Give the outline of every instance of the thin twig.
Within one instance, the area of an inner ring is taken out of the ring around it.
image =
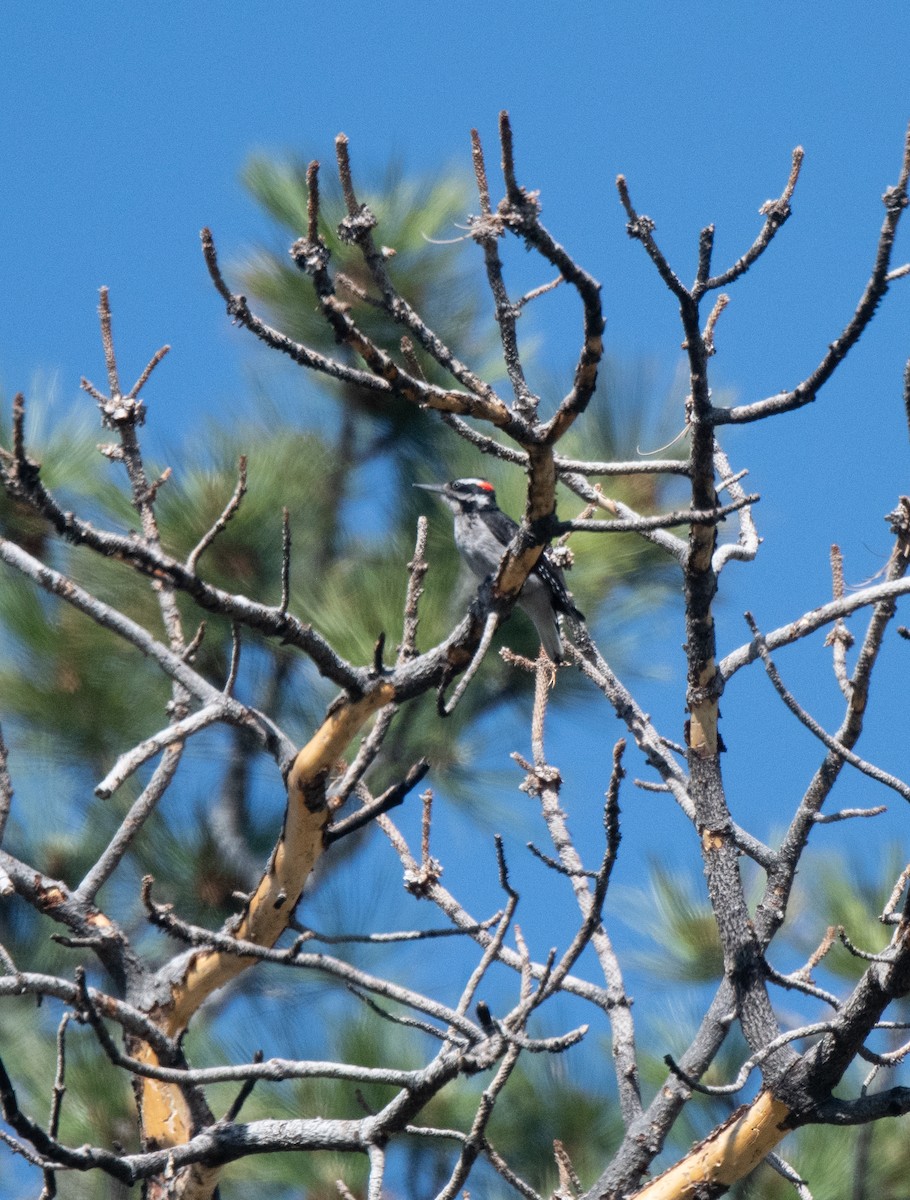
[[[126,616],[84,590],[67,577],[35,559],[13,543],[0,536],[0,559],[15,567],[49,593],[60,597],[103,627],[118,635],[156,661],[166,675],[173,679],[204,704],[219,704],[223,705],[224,719],[250,729],[267,749],[282,761],[296,752],[296,748],[268,719],[220,692],[198,674],[178,655],[150,636],[144,628]]]
[[[648,517],[638,517],[608,521],[564,521],[555,523],[557,532],[576,531],[611,533],[639,533],[670,528],[684,524],[711,525],[722,521],[730,514],[758,503],[761,498],[756,494],[742,496],[726,505],[707,510],[684,509]]]
[[[751,506],[747,505],[740,510],[739,519],[739,535],[736,543],[725,543],[715,550],[712,560],[712,567],[715,574],[719,574],[730,559],[736,559],[740,561],[753,561],[758,551],[760,540],[752,515]],[[738,481],[745,472],[733,475],[727,456],[715,441],[714,459],[716,469],[721,481],[718,486],[718,491],[726,489],[734,500],[742,500],[746,496]]]
[[[616,185],[620,201],[628,217],[627,232],[630,238],[640,241],[669,289],[681,300],[689,298],[689,292],[673,271],[653,237],[655,223],[649,216],[638,214],[632,202],[627,181],[624,175],[620,174],[616,179]]]
[[[452,1025],[472,1041],[480,1041],[482,1036],[477,1027],[458,1012],[427,997],[356,968],[347,963],[328,955],[303,953],[295,947],[285,950],[270,949],[256,943],[214,932],[178,919],[169,908],[152,902],[145,890],[143,898],[150,921],[168,933],[192,945],[214,949],[244,958],[251,957],[303,970],[321,971],[365,991],[371,992],[420,1011],[448,1025]]]
[[[233,493],[216,521],[197,544],[187,557],[186,564],[188,571],[195,574],[199,560],[204,552],[214,541],[236,514],[247,491],[247,455],[240,455],[238,462],[238,479]]]
[[[9,816],[14,792],[8,762],[8,752],[3,738],[2,727],[0,727],[0,845],[2,845],[4,832]]]
[[[422,515],[418,518],[416,541],[413,555],[408,564],[408,583],[404,611],[402,639],[398,654],[399,664],[416,656],[416,639],[419,620],[418,605],[423,592],[423,582],[428,569],[428,563],[426,559],[426,548],[428,532],[428,522],[426,516]]]
[[[56,1051],[57,1063],[47,1127],[48,1138],[56,1140],[58,1136],[60,1118],[63,1100],[66,1092],[66,1030],[73,1014],[66,1012],[58,1025],[56,1040]],[[46,1169],[43,1189],[39,1200],[51,1200],[56,1194],[56,1180],[53,1171]]]
[[[712,419],[716,424],[753,422],[765,417],[795,410],[815,400],[818,393],[859,339],[889,287],[890,262],[897,230],[902,214],[908,203],[907,186],[910,175],[910,128],[908,128],[898,184],[887,189],[883,197],[886,214],[880,234],[870,277],[853,314],[840,336],[830,343],[818,366],[793,389],[750,404],[724,409],[713,409]],[[715,286],[725,286],[726,277],[720,277]]]
[[[490,929],[501,919],[502,913],[498,912],[470,929],[448,927],[404,930],[385,933],[359,934],[344,934],[330,935],[301,925],[296,919],[290,923],[290,928],[295,929],[302,933],[305,940],[317,941],[329,945],[364,944],[391,944],[412,941],[432,940],[438,938],[459,937]]]
[[[108,377],[110,393],[112,397],[121,395],[121,391],[112,334],[112,321],[109,300],[109,291],[108,287],[101,287],[100,292],[99,309],[102,343]]]
[[[280,614],[287,614],[290,596],[291,548],[292,542],[291,538],[290,517],[288,507],[282,507],[282,548],[281,571],[281,598],[279,608]]]
[[[458,1002],[458,1013],[466,1013],[475,999],[477,990],[491,965],[498,957],[506,934],[511,924],[518,901],[518,895],[510,888],[506,888],[507,902],[499,922],[484,948],[482,956],[465,985]],[[498,854],[502,855],[501,842],[498,842]]]
[[[109,879],[137,837],[172,782],[179,764],[185,739],[181,738],[166,747],[161,761],[148,783],[131,806],[126,816],[115,834],[73,893],[74,902],[88,906],[93,902],[103,884]],[[123,780],[119,780],[107,793],[98,793],[110,795]]]
[[[731,267],[717,276],[698,281],[693,289],[693,295],[698,296],[707,291],[725,287],[743,275],[768,247],[778,231],[791,215],[790,202],[797,183],[804,156],[803,147],[797,146],[792,153],[791,168],[787,182],[781,196],[775,200],[767,200],[758,211],[765,217],[765,223],[754,243]]]
[[[685,1073],[670,1054],[664,1055],[664,1061],[672,1072],[694,1091],[710,1096],[726,1096],[733,1095],[742,1089],[753,1070],[778,1050],[794,1041],[829,1033],[833,1027],[832,1022],[816,1022],[780,1034],[747,1059],[742,1065],[734,1081],[725,1085],[705,1085]]]
[[[666,474],[688,476],[689,468],[685,460],[654,460],[605,462],[574,459],[554,454],[553,461],[558,474],[562,477],[569,473],[581,473],[586,476],[602,476],[617,477],[650,474]],[[443,414],[441,419],[461,437],[482,452],[519,466],[528,466],[528,456],[526,452],[505,445],[473,428],[460,418],[452,414]]]
[[[223,1123],[227,1124],[235,1121],[239,1115],[243,1106],[255,1087],[256,1079],[246,1079],[238,1093],[225,1112],[222,1118]],[[262,1062],[264,1056],[262,1050],[257,1050],[253,1057],[253,1063],[258,1064]]]
[[[783,1178],[793,1185],[799,1200],[813,1200],[812,1194],[806,1182],[793,1167],[774,1152],[767,1154],[764,1161]]]
[[[895,960],[892,946],[881,952],[864,951],[854,944],[842,926],[837,928],[837,937],[852,956],[869,962],[890,964]]]
[[[910,802],[910,787],[901,780],[861,758],[824,730],[797,701],[784,685],[767,649],[766,642],[750,613],[745,613],[746,619],[751,629],[768,676],[774,687],[787,707],[827,748],[864,774],[895,791],[906,800]]]
[[[489,613],[486,619],[482,636],[472,659],[448,702],[445,701],[443,691],[438,692],[437,707],[439,715],[445,717],[451,715],[479,668],[488,651],[499,622],[498,614],[494,611]]]
[[[897,916],[897,907],[910,879],[910,863],[901,872],[883,909],[881,919],[883,923],[891,923]]]
[[[729,296],[722,292],[718,297],[708,319],[702,336],[706,352],[709,356],[713,356],[716,351],[714,339],[715,329],[720,316],[729,303]]]
[[[826,824],[835,823],[843,820],[857,818],[869,818],[881,815],[887,811],[887,806],[881,805],[865,808],[846,808],[830,813],[813,813],[813,821],[818,824]]]
[[[826,636],[825,645],[832,645],[833,665],[834,673],[842,693],[849,702],[851,698],[852,690],[846,663],[846,653],[853,645],[854,639],[843,620],[839,618]],[[832,544],[830,554],[832,578],[832,596],[835,601],[841,601],[844,596],[843,556],[838,545]]]
[[[430,766],[429,760],[423,758],[416,763],[411,768],[403,781],[390,787],[370,804],[339,822],[335,822],[326,829],[325,838],[327,844],[334,842],[369,824],[378,816],[401,804],[409,793],[425,776]]]
[[[499,214],[492,214],[479,135],[472,130],[472,150],[481,203],[481,215],[471,222],[471,235],[483,251],[488,284],[493,298],[495,319],[498,324],[504,363],[514,394],[516,411],[529,418],[534,418],[539,400],[528,386],[521,360],[517,337],[516,322],[520,310],[510,301],[504,282],[502,265],[497,242],[504,229]],[[503,146],[503,168],[506,173],[506,142]],[[509,157],[509,169],[514,172],[514,165]],[[517,190],[512,174],[513,191]],[[511,152],[511,138],[509,133],[508,142]]]
[[[829,1005],[837,1012],[842,1006],[840,1000],[832,993],[811,982],[803,973],[807,969],[802,967],[799,971],[785,975],[779,972],[766,962],[766,969],[769,980],[788,990],[795,990],[820,1000]]]
[[[863,589],[846,596],[842,600],[830,602],[806,613],[789,624],[763,634],[763,642],[769,651],[791,644],[862,608],[887,604],[910,592],[910,579],[898,578]],[[726,655],[719,664],[719,671],[724,680],[728,680],[739,670],[761,657],[757,638]]]
[[[225,719],[225,707],[218,701],[207,705],[179,721],[166,727],[121,756],[109,772],[95,788],[95,794],[103,799],[107,799],[148,760],[177,742],[184,742],[190,737],[213,724]]]
[[[607,499],[600,490],[599,485],[591,486],[584,474],[573,472],[562,475],[562,480],[570,490],[588,502],[615,513],[618,519],[638,522],[643,519],[632,508],[613,498]],[[643,537],[668,553],[680,564],[684,563],[688,550],[686,541],[665,529],[647,530],[639,527],[635,530]]]
[[[233,696],[234,690],[239,672],[242,646],[241,627],[237,621],[231,621],[231,654],[228,672],[223,689],[223,694],[229,697]]]
[[[509,1048],[489,1086],[483,1092],[470,1130],[463,1144],[457,1161],[454,1166],[448,1182],[437,1195],[436,1200],[453,1200],[465,1183],[476,1160],[482,1152],[485,1140],[485,1132],[498,1098],[517,1064],[520,1050],[514,1045]]]

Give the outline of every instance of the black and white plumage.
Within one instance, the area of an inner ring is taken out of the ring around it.
[[[418,484],[414,486],[439,494],[454,514],[454,539],[461,556],[474,575],[482,581],[495,573],[506,549],[519,530],[518,524],[498,507],[494,487],[487,481],[475,478],[466,478],[439,485]],[[557,613],[564,613],[582,621],[583,617],[574,604],[567,589],[562,571],[545,549],[527,578],[517,602],[534,623],[545,652],[555,662],[561,661],[564,651]]]

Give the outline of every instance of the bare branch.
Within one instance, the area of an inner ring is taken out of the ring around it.
[[[868,808],[847,808],[831,813],[817,813],[812,816],[816,824],[824,824],[835,823],[843,820],[855,818],[868,818],[880,815],[887,811],[887,806],[880,805]]]
[[[100,530],[69,512],[64,512],[44,488],[34,467],[23,491],[19,485],[14,493],[25,499],[52,524],[58,533],[77,544],[83,544],[106,557],[121,560],[157,580],[164,580],[174,587],[187,593],[204,609],[228,616],[263,633],[270,634],[307,652],[326,676],[356,692],[362,690],[363,676],[339,657],[323,638],[291,615],[276,608],[259,604],[242,595],[226,592],[206,583],[182,564],[141,539]],[[11,562],[14,551],[9,549],[7,561]],[[65,586],[59,593],[67,599]],[[42,565],[33,560],[39,573]]]
[[[554,453],[554,464],[560,477],[576,473],[586,476],[607,476],[616,477],[649,474],[666,474],[688,476],[689,468],[685,460],[661,460],[653,459],[638,461],[596,462],[569,458]],[[443,414],[442,420],[459,435],[482,452],[516,465],[527,466],[529,456],[523,451],[511,448],[476,430],[465,421],[452,414]]]
[[[825,731],[800,705],[784,685],[767,649],[767,645],[751,615],[747,612],[746,619],[750,626],[767,674],[776,690],[790,711],[831,751],[871,778],[894,790],[906,800],[910,801],[910,787],[899,779],[862,759]]]
[[[31,579],[45,590],[60,597],[87,615],[98,624],[116,634],[156,661],[164,672],[205,704],[221,706],[224,720],[243,725],[255,733],[265,747],[281,761],[294,752],[291,743],[267,719],[226,696],[209,684],[179,657],[155,640],[138,624],[91,595],[63,575],[46,566],[6,539],[0,538],[0,558]]]
[[[769,1153],[764,1161],[783,1178],[793,1185],[797,1195],[798,1200],[813,1200],[812,1194],[806,1182],[791,1165],[775,1153]]]
[[[195,574],[197,569],[199,560],[204,552],[214,541],[236,514],[247,491],[247,455],[241,455],[238,461],[238,480],[233,493],[222,512],[213,525],[189,554],[186,561],[186,568],[190,573]]]
[[[725,1085],[705,1085],[686,1075],[676,1063],[670,1055],[665,1055],[664,1060],[668,1067],[693,1090],[709,1096],[722,1096],[733,1095],[742,1089],[752,1071],[777,1050],[797,1040],[801,1040],[829,1032],[832,1028],[831,1022],[816,1022],[783,1033],[768,1043],[744,1062],[734,1081]]]
[[[791,644],[862,608],[889,603],[910,592],[910,580],[898,579],[860,590],[838,601],[830,602],[806,613],[789,624],[764,634],[763,641],[769,652]],[[726,681],[739,670],[761,657],[757,639],[726,655],[718,666],[720,673]]]
[[[849,702],[851,698],[852,686],[848,676],[846,661],[846,652],[853,646],[854,638],[843,621],[838,619],[826,637],[826,645],[830,644],[833,648],[833,663],[834,673],[843,694]],[[833,543],[830,554],[834,601],[841,600],[844,594],[843,561],[840,548]]]
[[[329,844],[340,839],[372,822],[379,815],[387,812],[401,804],[405,798],[424,777],[430,768],[430,762],[425,758],[418,761],[408,772],[404,780],[388,789],[374,801],[340,822],[336,822],[327,828],[324,839]]]
[[[146,897],[147,912],[150,920],[169,934],[195,946],[204,946],[241,958],[254,958],[304,970],[321,971],[365,991],[369,991],[422,1012],[455,1028],[473,1042],[482,1040],[483,1036],[479,1028],[456,1011],[416,992],[370,974],[329,955],[302,952],[295,945],[286,950],[271,949],[249,941],[210,931],[177,918],[168,906],[156,904]]]
[[[761,500],[757,494],[744,495],[726,505],[710,510],[681,510],[649,517],[638,517],[611,521],[579,520],[556,522],[557,532],[577,531],[615,533],[637,532],[641,533],[670,528],[684,524],[711,525],[722,521],[732,513],[751,506]]]
[[[549,693],[549,675],[547,663],[538,659],[535,682],[535,702],[532,726],[534,765],[522,764],[529,773],[522,788],[540,799],[543,815],[561,866],[569,877],[582,918],[582,924],[545,986],[550,994],[557,990],[589,941],[595,950],[606,983],[607,1013],[613,1036],[614,1065],[623,1119],[627,1126],[641,1115],[642,1107],[633,1019],[618,957],[602,921],[602,909],[618,852],[620,838],[618,796],[620,782],[624,773],[621,765],[626,743],[621,739],[614,748],[612,769],[604,813],[606,844],[600,866],[594,875],[594,888],[590,888],[582,860],[573,843],[559,799],[560,775],[546,762],[543,738],[544,719]]]
[[[163,758],[149,782],[134,802],[115,835],[90,869],[73,894],[76,903],[87,905],[93,903],[101,887],[111,876],[142,829],[145,823],[170,785],[178,767],[185,739],[178,734],[177,738],[168,742]],[[137,762],[121,779],[111,774],[95,790],[102,797],[109,796],[139,766]],[[109,791],[102,790],[114,777]],[[212,717],[206,724],[211,724],[216,718]]]
[[[342,240],[357,243],[369,272],[380,293],[380,299],[371,298],[354,284],[352,289],[360,298],[377,305],[410,333],[433,359],[470,393],[483,397],[492,404],[502,404],[493,388],[461,361],[400,294],[395,287],[389,274],[386,256],[376,247],[372,234],[377,220],[367,206],[359,204],[355,195],[348,153],[348,139],[342,135],[335,142],[342,188],[348,213],[339,230]],[[318,177],[317,164],[312,164],[307,176],[311,194],[318,206]],[[413,356],[410,361],[402,348],[411,376],[426,383],[426,378]],[[307,243],[312,246],[319,244],[318,225],[311,222],[311,230],[307,236]],[[345,285],[351,288],[352,281],[345,279]]]
[[[508,412],[502,404],[491,399],[478,399],[467,393],[446,390],[417,379],[397,369],[390,358],[365,338],[338,305],[330,306],[344,337],[366,360],[371,369],[366,371],[350,367],[336,359],[329,358],[297,342],[273,328],[251,312],[244,296],[231,293],[221,276],[211,232],[205,228],[202,232],[203,253],[213,282],[227,304],[229,315],[267,345],[291,358],[300,365],[335,379],[382,394],[397,395],[418,405],[426,405],[444,411],[481,416],[497,425],[508,425]]]
[[[589,503],[615,513],[617,520],[629,522],[639,522],[643,520],[638,513],[620,501],[604,496],[599,485],[592,486],[583,474],[573,472],[563,475],[562,480],[569,489]],[[687,544],[684,540],[664,529],[643,529],[639,526],[635,531],[643,537],[667,552],[680,564],[684,563],[688,550]]]
[[[633,205],[625,176],[620,174],[615,181],[620,200],[628,218],[627,231],[630,238],[641,242],[668,288],[681,300],[689,298],[689,293],[672,269],[653,237],[655,223],[650,217],[638,214]]]
[[[552,418],[541,429],[540,436],[544,444],[553,445],[585,410],[595,391],[599,366],[603,351],[602,335],[605,327],[600,294],[600,284],[574,260],[540,222],[540,207],[535,196],[518,186],[515,173],[511,126],[507,111],[500,112],[500,132],[503,172],[507,194],[497,211],[498,217],[553,266],[578,294],[583,306],[583,342],[574,373],[572,389],[562,400]]]
[[[746,504],[740,511],[738,539],[736,543],[726,543],[718,547],[713,555],[712,566],[715,573],[719,575],[728,561],[732,559],[746,562],[753,561],[757,554],[760,541],[752,515],[751,506]],[[714,459],[717,472],[720,477],[718,491],[727,490],[735,502],[747,499],[739,483],[742,473],[734,477],[727,458],[720,446],[715,443]]]
[[[3,837],[10,812],[13,796],[13,787],[8,765],[8,752],[3,737],[2,728],[0,728],[0,845],[2,845]],[[3,894],[2,885],[0,885],[0,895]]]
[[[472,149],[481,200],[481,216],[471,222],[471,234],[483,251],[489,287],[493,297],[495,318],[498,324],[505,365],[514,394],[516,411],[528,419],[535,416],[539,399],[528,387],[521,361],[515,324],[520,309],[510,301],[504,282],[502,265],[497,243],[503,232],[503,225],[500,215],[491,212],[481,145],[477,130],[472,130]],[[511,135],[503,133],[503,168],[507,182],[511,177],[514,193],[518,190],[514,182],[514,166],[511,160]]]
[[[897,923],[897,907],[910,879],[910,864],[900,873],[888,900],[885,905],[880,919],[885,923]]]
[[[429,566],[426,560],[426,547],[428,531],[428,522],[426,517],[422,515],[418,519],[415,549],[411,560],[408,564],[409,577],[404,612],[404,621],[402,639],[398,655],[398,663],[406,662],[416,654],[416,638],[419,619],[418,606],[423,590],[423,582]]]
[[[723,311],[729,303],[729,297],[723,292],[718,298],[710,314],[702,336],[706,352],[710,357],[715,353],[714,335],[717,322]]]
[[[111,312],[109,302],[109,291],[108,287],[102,287],[100,291],[99,312],[103,350],[107,369],[109,386],[111,396],[120,395],[121,391],[118,374],[116,357],[113,342]]]
[[[879,238],[871,275],[852,317],[839,337],[833,341],[816,369],[793,389],[751,404],[726,409],[716,408],[711,417],[716,424],[745,423],[797,409],[815,400],[817,394],[859,339],[889,287],[889,270],[894,241],[901,216],[908,203],[907,186],[910,175],[910,129],[908,129],[898,184],[887,189],[883,198],[886,214]]]
[[[281,572],[281,598],[278,611],[282,614],[287,614],[290,597],[291,548],[292,542],[290,524],[290,515],[287,507],[282,508],[282,549]]]
[[[113,768],[95,788],[95,794],[104,799],[108,798],[133,774],[148,760],[176,742],[183,742],[196,733],[219,721],[226,719],[226,708],[219,702],[209,704],[147,739],[119,758]]]
[[[487,615],[482,636],[474,655],[468,667],[448,702],[444,701],[444,694],[441,686],[438,696],[437,710],[442,717],[450,716],[476,674],[488,651],[499,622],[498,614],[494,611]]]
[[[767,219],[756,240],[746,253],[726,271],[716,277],[699,280],[693,289],[693,295],[727,286],[743,275],[768,247],[775,235],[791,214],[790,203],[797,182],[804,157],[803,147],[798,146],[793,150],[791,171],[783,192],[778,199],[766,201],[758,211]]]

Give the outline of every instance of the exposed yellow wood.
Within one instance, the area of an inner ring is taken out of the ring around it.
[[[331,713],[305,746],[299,751],[289,774],[288,782],[289,796],[295,788],[302,789],[322,771],[326,771],[332,767],[368,718],[394,699],[394,689],[391,683],[383,680],[358,701],[344,704]]]
[[[519,554],[509,559],[499,581],[499,591],[503,594],[507,595],[518,592],[525,583],[530,572],[543,552],[543,547],[539,545],[531,547]]]
[[[551,445],[532,445],[527,448],[529,463],[528,501],[525,516],[531,523],[547,517],[554,513],[556,476],[554,455]],[[509,595],[519,591],[543,552],[543,545],[536,545],[507,560],[498,583],[499,592]]]
[[[702,757],[711,757],[718,753],[718,701],[714,698],[702,700],[692,705],[690,711],[689,746]],[[704,694],[711,696],[711,687],[717,672],[716,661],[712,656],[699,675],[698,690]]]
[[[737,1112],[682,1160],[634,1194],[634,1200],[684,1200],[697,1195],[707,1185],[729,1186],[748,1175],[783,1138],[787,1131],[781,1128],[791,1110],[766,1091],[760,1094],[752,1104]]]
[[[288,802],[284,828],[258,886],[231,935],[267,948],[273,946],[288,924],[307,879],[324,848],[324,832],[329,815],[325,802],[324,779],[369,717],[393,699],[394,691],[390,683],[381,682],[359,701],[343,703],[332,712],[297,755],[288,776]],[[152,1016],[169,1037],[178,1037],[207,997],[256,962],[255,958],[202,948],[188,959],[182,977],[173,984],[170,1002]],[[182,1144],[192,1136],[191,1114],[178,1086],[144,1078],[139,1089],[143,1133],[148,1144],[160,1147]],[[138,1043],[133,1050],[134,1056],[150,1065],[159,1065],[156,1053],[147,1043]],[[213,1189],[217,1174],[211,1175]]]
[[[144,1142],[149,1149],[154,1149],[181,1144],[189,1139],[192,1133],[192,1123],[189,1109],[179,1088],[175,1085],[143,1078],[140,1082],[139,1100]],[[131,1047],[133,1057],[149,1066],[159,1066],[160,1062],[156,1053],[148,1043],[140,1042]]]

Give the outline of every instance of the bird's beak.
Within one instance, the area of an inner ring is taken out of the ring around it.
[[[444,493],[446,490],[446,485],[438,484],[424,484],[416,483],[411,486],[419,489],[437,493]]]

